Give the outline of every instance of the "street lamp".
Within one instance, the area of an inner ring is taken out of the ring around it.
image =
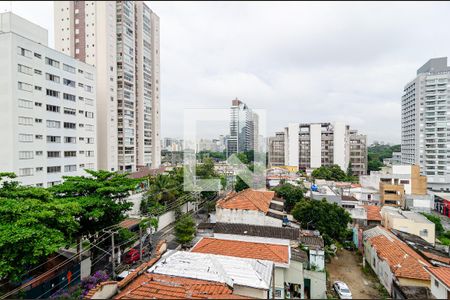
[[[309,230],[309,225],[312,221],[312,220],[308,222],[307,223],[307,230]]]

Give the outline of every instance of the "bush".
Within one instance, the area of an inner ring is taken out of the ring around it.
[[[85,278],[81,281],[82,294],[81,294],[83,298],[87,295],[89,291],[95,287],[100,283],[108,280],[109,278],[108,274],[106,272],[102,271],[97,271],[92,275]]]

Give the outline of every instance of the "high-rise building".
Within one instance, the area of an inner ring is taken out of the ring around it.
[[[308,124],[300,123],[292,123],[281,132],[277,132],[275,137],[269,138],[269,166],[287,166],[296,167],[300,169],[313,169],[328,165],[336,164],[340,166],[342,170],[346,171],[351,163],[351,167],[354,175],[362,175],[367,173],[367,153],[366,136],[361,134],[342,123],[337,122],[333,124],[329,123],[312,123]]]
[[[259,135],[258,131],[259,121],[258,115],[251,110],[245,103],[236,98],[232,103],[230,114],[230,135],[228,136],[226,141],[227,157],[233,154],[258,149],[258,143]]]
[[[450,91],[448,87],[450,78],[450,68],[447,64],[447,57],[431,59],[417,70],[417,76],[405,86],[402,98],[402,132],[401,155],[402,164],[415,164],[420,166],[422,174],[427,176],[429,188],[436,191],[450,191]]]
[[[143,1],[54,1],[55,46],[58,50],[96,67],[98,87],[97,92],[99,169],[133,171],[139,166],[159,167],[161,147],[160,142],[160,82],[159,17],[149,9]]]
[[[48,34],[47,30],[12,13],[1,13],[0,18],[0,81],[2,85],[0,92],[0,135],[2,139],[0,150],[0,170],[15,173],[22,184],[47,187],[61,182],[63,176],[85,175],[84,169],[97,169],[96,110],[96,93],[95,68],[71,57],[48,47]]]

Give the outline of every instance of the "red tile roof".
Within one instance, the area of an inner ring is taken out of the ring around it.
[[[367,220],[370,221],[381,221],[382,219],[380,211],[381,211],[381,207],[374,205],[365,205],[364,208],[366,209],[367,213]]]
[[[289,263],[289,248],[287,245],[283,245],[264,243],[251,242],[210,238],[205,237],[198,242],[191,251],[193,252],[214,254],[228,256],[266,260],[281,263]]]
[[[440,281],[443,283],[450,289],[450,268],[448,267],[427,267],[427,270],[435,277]]]
[[[450,265],[450,257],[446,257],[434,254],[429,252],[423,251],[421,251],[425,256],[433,260],[445,263]]]
[[[389,264],[391,270],[397,278],[399,277],[422,280],[430,280],[429,274],[425,271],[424,266],[430,266],[430,264],[406,244],[391,234],[387,234],[391,237],[390,239],[384,235],[380,235],[370,238],[369,241],[376,251],[378,256]]]
[[[271,200],[274,198],[275,192],[271,191],[260,191],[251,189],[247,189],[237,193],[231,193],[226,197],[217,201],[217,207],[222,208],[231,209],[250,210],[254,210],[261,211],[265,213],[268,212]]]
[[[141,275],[116,296],[115,299],[184,299],[189,298],[206,299],[227,298],[225,299],[238,298],[245,298],[238,295],[233,295],[231,289],[224,283],[201,280],[179,277],[157,274],[145,273]]]

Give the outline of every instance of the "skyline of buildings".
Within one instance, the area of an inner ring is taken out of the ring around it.
[[[142,1],[54,1],[55,48],[80,60],[96,66],[98,86],[97,99],[99,142],[98,146],[99,158],[99,168],[114,171],[136,171],[138,166],[156,167],[160,166],[160,90],[160,66],[159,17]]]

